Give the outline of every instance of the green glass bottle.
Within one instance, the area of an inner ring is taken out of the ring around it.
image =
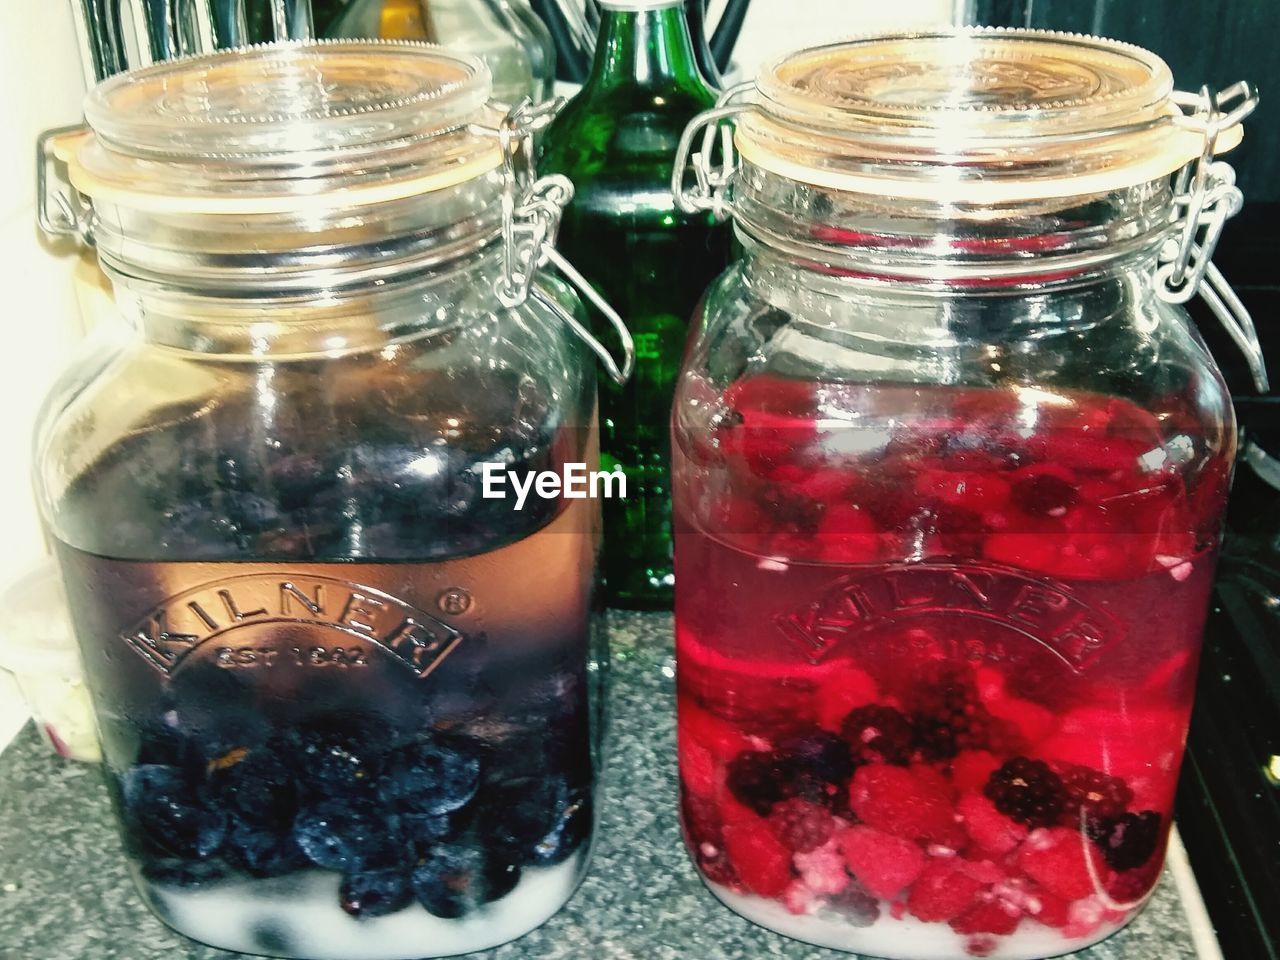
[[[605,500],[605,577],[610,603],[624,607],[658,608],[671,606],[674,585],[669,494],[669,415],[689,318],[704,289],[728,263],[728,230],[714,226],[709,216],[687,216],[675,209],[670,190],[671,168],[682,131],[695,114],[714,105],[715,95],[700,76],[681,0],[598,0],[603,12],[593,68],[584,86],[546,131],[540,173],[563,173],[573,180],[577,192],[563,219],[558,245],[624,316],[636,340],[636,370],[626,388],[601,385],[602,463],[607,469],[619,464],[627,477],[627,498]]]

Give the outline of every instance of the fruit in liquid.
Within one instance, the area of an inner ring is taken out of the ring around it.
[[[581,876],[593,827],[593,741],[588,699],[589,615],[597,524],[589,501],[531,503],[532,515],[514,514],[509,502],[480,500],[478,462],[493,458],[526,469],[575,442],[543,424],[515,424],[499,435],[482,430],[445,449],[371,405],[356,410],[381,423],[377,434],[349,412],[341,420],[355,436],[313,455],[300,432],[283,442],[244,442],[254,412],[228,405],[202,417],[171,416],[176,433],[141,432],[121,444],[77,480],[61,502],[62,522],[78,543],[59,545],[59,557],[98,715],[108,778],[140,889],[158,914],[181,931],[228,949],[279,955],[387,958],[471,952],[518,936],[556,912]]]
[[[1088,394],[815,384],[760,375],[731,386],[717,428],[705,439],[676,435],[677,637],[682,817],[689,852],[716,893],[747,916],[801,938],[846,949],[905,958],[973,956],[1042,957],[1077,949],[1118,928],[1144,901],[1159,874],[1188,718],[1228,471],[1224,458],[1174,416],[1158,419],[1125,401]]]

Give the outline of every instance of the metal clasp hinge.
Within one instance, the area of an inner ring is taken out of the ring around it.
[[[1255,326],[1246,307],[1211,260],[1227,220],[1243,208],[1243,195],[1235,182],[1235,172],[1229,164],[1215,159],[1220,134],[1241,123],[1257,107],[1258,95],[1250,84],[1241,81],[1216,94],[1204,86],[1197,95],[1176,91],[1172,100],[1183,112],[1177,122],[1204,134],[1201,154],[1178,172],[1174,183],[1177,235],[1166,240],[1160,252],[1154,287],[1158,297],[1167,303],[1184,304],[1199,294],[1244,354],[1257,389],[1261,392],[1269,391],[1269,379]]]
[[[732,118],[751,109],[753,105],[741,99],[755,87],[754,80],[732,86],[720,96],[715,107],[697,115],[685,130],[677,149],[671,180],[672,191],[677,208],[687,214],[710,212],[717,221],[726,220],[732,209],[731,185],[740,167],[733,142]],[[687,174],[691,168],[695,181],[691,188],[687,187]],[[700,148],[694,153],[694,143],[701,134]]]
[[[56,143],[65,137],[85,132],[87,128],[81,124],[45,130],[37,137],[36,176],[36,211],[38,227],[49,237],[72,237],[85,246],[93,246],[96,218],[90,203],[79,194],[59,169],[60,161],[56,154]]]
[[[554,246],[563,212],[575,193],[572,181],[561,175],[536,177],[533,136],[549,124],[564,102],[559,98],[539,104],[526,100],[506,113],[496,133],[500,142],[504,168],[503,216],[502,220],[503,270],[494,287],[499,302],[508,309],[518,307],[532,298],[556,315],[597,355],[610,377],[621,386],[628,380],[634,368],[635,352],[633,339],[623,319],[608,302]],[[558,300],[535,284],[536,271],[549,263],[612,324],[622,346],[623,358],[620,366],[610,351]],[[492,134],[496,131],[476,126],[476,132]]]

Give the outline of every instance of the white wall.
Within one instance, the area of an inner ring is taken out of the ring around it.
[[[0,333],[0,448],[7,452],[0,464],[0,524],[3,530],[3,547],[0,551],[0,588],[44,556],[44,546],[30,490],[30,453],[32,424],[45,390],[70,353],[79,329],[70,280],[73,258],[55,256],[42,247],[34,221],[34,143],[39,130],[78,121],[83,87],[67,0],[43,0],[33,3],[7,3],[0,27],[0,180],[6,187],[0,195]],[[0,749],[5,744],[25,714],[16,688],[5,673],[0,672]]]

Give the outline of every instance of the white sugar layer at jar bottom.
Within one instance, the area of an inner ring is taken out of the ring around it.
[[[797,940],[861,955],[898,960],[960,960],[965,957],[979,956],[993,960],[1042,960],[1081,950],[1113,934],[1128,922],[1104,923],[1087,936],[1070,938],[1058,930],[1025,921],[1013,934],[997,936],[983,934],[965,935],[957,933],[944,923],[925,923],[910,917],[895,919],[886,911],[870,926],[856,926],[844,921],[817,916],[793,914],[778,902],[734,892],[716,884],[708,883],[710,891],[736,913],[754,923]],[[970,950],[970,944],[981,945],[983,953]]]
[[[578,855],[555,867],[526,870],[517,886],[506,896],[460,919],[443,919],[432,915],[415,902],[403,910],[383,917],[354,919],[339,907],[339,875],[320,871],[293,878],[287,888],[272,889],[269,881],[247,881],[222,884],[204,889],[189,889],[143,881],[156,912],[174,929],[195,940],[231,951],[324,960],[400,960],[457,955],[498,946],[535,929],[556,913],[572,895],[583,873],[585,857]]]

